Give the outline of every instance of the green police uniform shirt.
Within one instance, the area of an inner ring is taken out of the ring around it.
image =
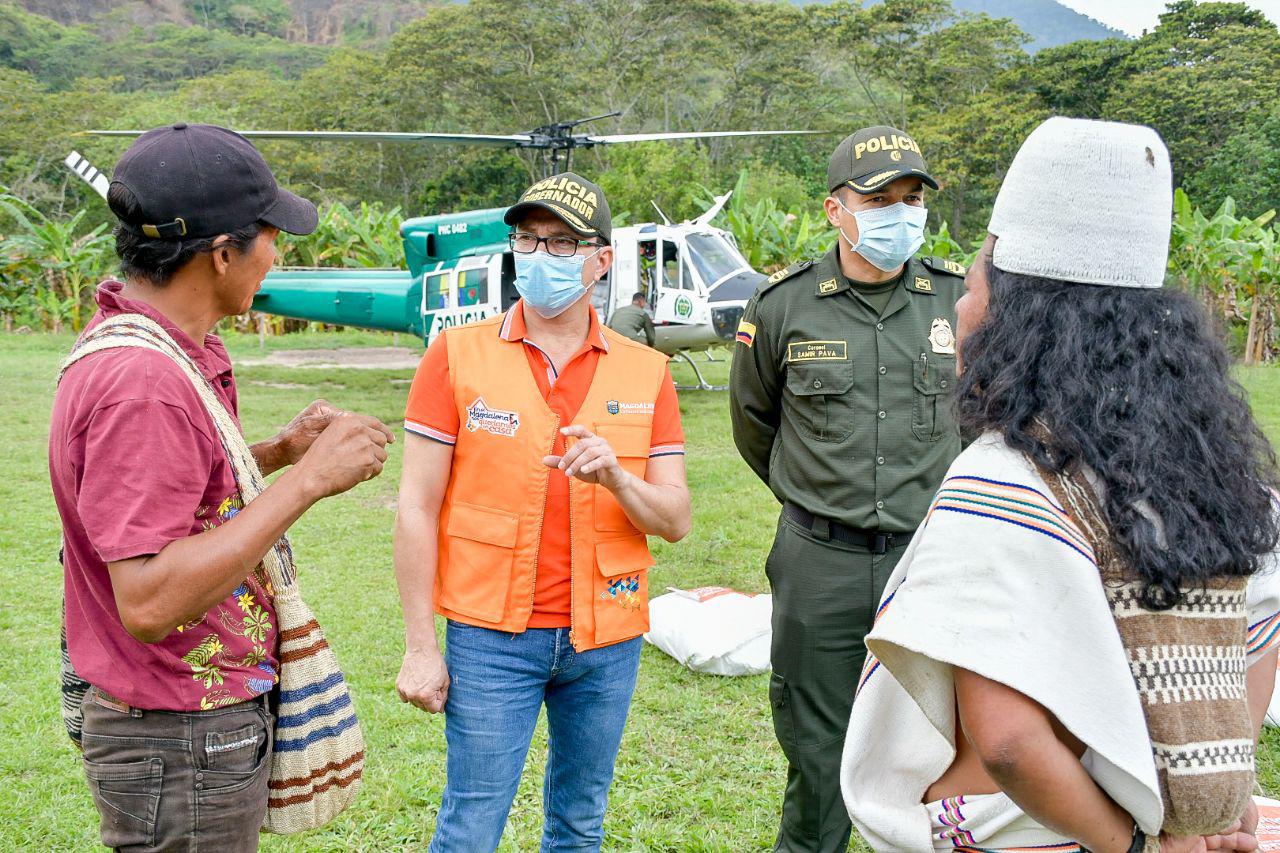
[[[738,333],[731,373],[730,398],[734,440],[743,458],[781,502],[792,502],[814,514],[855,528],[894,532],[914,531],[920,524],[931,499],[962,445],[949,402],[956,378],[955,305],[963,293],[963,266],[937,258],[911,258],[881,312],[841,274],[835,248],[820,260],[796,264],[770,278],[747,304]]]

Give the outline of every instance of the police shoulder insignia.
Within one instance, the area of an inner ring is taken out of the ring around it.
[[[819,281],[818,288],[820,294],[827,294],[835,292],[838,288],[838,284],[836,278],[831,278],[820,282]]]
[[[795,263],[785,268],[774,273],[764,282],[760,286],[757,292],[762,293],[767,290],[803,271],[806,270],[812,266],[812,262],[807,260]]]
[[[920,259],[926,267],[936,272],[944,273],[961,277],[965,276],[967,271],[966,267],[950,259],[935,257],[924,257]]]
[[[934,292],[933,284],[931,280],[922,276],[916,276],[914,282],[913,289],[919,292],[930,293]]]

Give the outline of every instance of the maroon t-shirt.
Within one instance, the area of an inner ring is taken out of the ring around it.
[[[234,476],[206,410],[186,374],[164,354],[132,347],[111,349],[87,356],[68,368],[55,394],[49,448],[52,489],[63,527],[67,641],[73,666],[84,680],[137,708],[182,711],[202,710],[247,700],[272,689],[278,677],[278,635],[270,584],[261,566],[226,600],[154,645],[138,641],[125,630],[119,616],[106,563],[157,553],[169,543],[215,527],[234,516],[243,507]],[[238,416],[235,385],[228,354],[218,337],[209,334],[200,347],[152,306],[120,296],[122,283],[108,280],[99,286],[96,297],[99,309],[87,328],[120,313],[140,313],[159,323],[191,357],[234,417]]]

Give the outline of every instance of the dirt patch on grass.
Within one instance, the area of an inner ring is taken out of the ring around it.
[[[237,363],[242,366],[268,366],[316,369],[348,368],[357,369],[416,369],[421,356],[421,351],[406,347],[385,347],[375,348],[353,347],[355,348],[279,350],[258,358],[239,359]]]

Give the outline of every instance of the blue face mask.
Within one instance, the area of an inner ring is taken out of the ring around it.
[[[523,300],[541,316],[548,319],[553,318],[564,312],[588,291],[582,280],[582,273],[585,262],[601,250],[588,255],[555,256],[539,251],[529,254],[515,254],[516,287]]]
[[[909,205],[901,202],[885,207],[851,211],[838,199],[834,199],[841,209],[855,218],[859,231],[859,240],[854,244],[841,229],[841,234],[848,243],[851,249],[877,268],[887,272],[895,270],[907,261],[923,244],[927,211],[924,207]]]

